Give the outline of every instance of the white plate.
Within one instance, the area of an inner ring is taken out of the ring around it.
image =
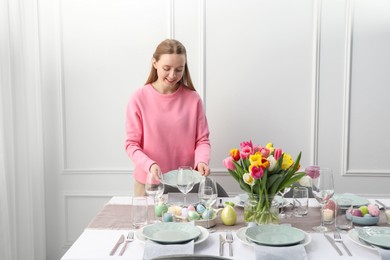
[[[196,226],[201,232],[201,233],[197,239],[196,238],[194,245],[199,244],[205,241],[209,236],[209,231],[205,228],[200,226]],[[145,243],[147,239],[143,234],[143,228],[138,230],[135,233],[135,238],[142,243]]]
[[[370,244],[378,246],[386,249],[390,249],[390,228],[388,227],[366,227],[358,230],[358,234],[359,238]]]
[[[257,243],[255,243],[253,242],[247,238],[245,232],[246,234],[247,227],[244,227],[237,230],[236,235],[238,239],[239,240],[243,243],[247,245],[252,246]],[[303,231],[302,231],[305,235],[305,236],[304,240],[299,243],[303,245],[304,246],[305,246],[311,243],[311,236],[307,233]]]
[[[244,207],[244,206],[248,199],[248,194],[244,193],[246,194],[240,194],[235,197],[234,196],[234,201],[235,205],[242,207]],[[289,206],[289,202],[285,199],[278,195],[276,195],[274,199],[278,202],[280,208],[281,207],[285,207]]]
[[[369,249],[376,250],[376,248],[370,246],[370,245],[365,242],[360,240],[359,236],[358,231],[357,229],[352,229],[348,231],[348,238],[354,242],[355,243],[361,246]]]
[[[177,174],[178,170],[174,170],[163,174],[162,175],[161,182],[167,185],[174,186],[172,187],[177,187]],[[200,182],[203,176],[202,177],[201,173],[195,170],[192,170],[193,175],[194,179],[194,184],[196,184]]]

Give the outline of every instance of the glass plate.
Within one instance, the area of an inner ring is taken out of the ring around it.
[[[177,175],[177,171],[179,170],[175,170],[162,174],[161,182],[167,185],[174,186],[172,187],[177,187],[177,179],[176,181]],[[196,184],[200,182],[202,178],[202,177],[201,173],[195,170],[192,170],[193,175],[194,179],[194,184]]]
[[[366,227],[358,230],[358,234],[359,238],[370,244],[378,246],[386,249],[390,249],[390,228],[388,227]]]
[[[359,207],[364,205],[368,205],[369,203],[369,201],[365,198],[363,198],[359,196],[352,194],[334,194],[333,197],[333,199],[337,200],[338,199],[348,199],[352,200],[352,205],[355,207]],[[351,206],[349,205],[341,204],[343,205],[341,206]]]
[[[289,226],[283,225],[258,225],[260,226],[248,227],[245,233],[247,238],[252,241],[263,245],[274,246],[285,246],[297,244],[301,242],[305,239],[305,233],[301,230]]]
[[[355,243],[361,246],[369,249],[376,250],[376,248],[371,246],[367,243],[359,238],[358,230],[356,229],[352,229],[348,231],[348,238],[354,242]]]
[[[239,240],[243,243],[250,246],[253,246],[255,243],[251,241],[251,240],[247,238],[245,232],[246,234],[247,227],[243,227],[238,230],[237,229],[236,235],[238,239]],[[305,239],[300,242],[303,246],[305,246],[311,243],[311,236],[306,232],[302,231],[305,235]]]
[[[207,229],[203,227],[199,226],[196,227],[199,228],[199,229],[201,233],[195,240],[195,245],[203,242],[209,237],[209,233]],[[142,243],[145,243],[147,239],[143,234],[143,229],[140,229],[135,232],[135,238]]]
[[[161,243],[168,244],[183,243],[195,239],[199,237],[201,233],[200,229],[196,226],[189,224],[183,223],[179,223],[170,222],[166,223],[158,223],[150,225],[144,227],[142,233],[144,237],[153,241]]]

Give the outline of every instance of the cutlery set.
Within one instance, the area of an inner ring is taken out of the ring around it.
[[[126,249],[128,243],[133,241],[134,239],[134,231],[130,231],[125,239],[124,235],[121,235],[117,242],[114,246],[110,252],[110,256],[114,255],[120,245],[125,242],[125,243],[122,249],[119,254],[119,256],[122,256]]]
[[[343,241],[339,232],[335,231],[337,232],[334,232],[334,237],[333,239],[328,235],[324,233],[325,238],[327,239],[332,246],[337,252],[341,257],[343,254],[341,250],[340,250],[336,244],[336,243],[340,243],[349,256],[353,256],[352,255],[350,251],[346,246]]]
[[[222,234],[219,235],[219,255],[222,256],[224,255],[224,244],[227,243],[229,244],[229,256],[233,256],[233,251],[232,246],[233,240],[233,236],[231,232],[227,232],[224,238]]]

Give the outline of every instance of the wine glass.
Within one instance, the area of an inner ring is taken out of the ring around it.
[[[193,169],[189,166],[180,166],[177,173],[177,188],[178,188],[180,192],[184,194],[184,206],[187,205],[186,202],[186,197],[187,193],[191,191],[194,186],[194,176],[192,170]]]
[[[312,190],[314,196],[316,200],[320,203],[321,207],[321,225],[316,227],[313,227],[313,231],[314,230],[318,232],[324,232],[328,231],[328,229],[324,224],[324,218],[323,213],[324,209],[324,205],[326,205],[334,193],[334,183],[332,170],[328,168],[320,168],[320,172],[319,170],[320,175],[316,178],[313,179],[313,183]]]
[[[212,219],[212,213],[211,209],[212,205],[216,202],[218,193],[217,192],[217,185],[215,181],[212,178],[208,177],[204,177],[201,181],[199,185],[198,196],[202,204],[205,205],[206,209],[207,224],[206,228],[210,228],[209,221],[211,217]]]
[[[285,187],[284,189],[278,192],[281,196],[282,200],[281,205],[279,205],[280,209],[279,217],[281,218],[285,218],[288,217],[286,213],[285,212],[285,201],[284,197],[286,193],[287,194],[291,189],[291,187]]]
[[[161,181],[154,178],[153,174],[152,174],[149,172],[147,176],[146,182],[145,185],[145,191],[147,195],[153,199],[154,205],[156,208],[156,203],[159,203],[164,192],[164,185]],[[156,213],[154,213],[152,222],[156,222]]]

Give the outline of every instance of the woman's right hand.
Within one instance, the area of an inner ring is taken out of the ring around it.
[[[150,172],[155,180],[160,180],[161,178],[161,169],[158,164],[154,163],[150,168]]]

